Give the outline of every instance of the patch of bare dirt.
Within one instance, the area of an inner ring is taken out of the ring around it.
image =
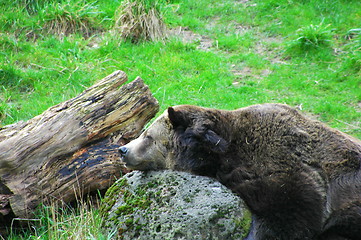
[[[244,25],[240,24],[236,24],[234,28],[234,32],[238,35],[242,35],[244,34],[252,28],[251,26]]]
[[[261,36],[260,38],[261,40],[256,43],[254,48],[255,52],[261,56],[262,56],[273,64],[286,64],[286,63],[281,57],[279,53],[277,53],[281,50],[279,48],[271,47],[270,45],[274,43],[275,45],[282,43],[283,40],[281,38],[265,36]]]
[[[252,50],[261,57],[273,64],[286,64],[281,57],[280,50],[277,46],[281,44],[284,40],[279,37],[271,36],[267,36],[259,32],[255,27],[234,22],[230,22],[226,28],[229,33],[235,34],[240,37],[250,31],[252,31],[252,34],[256,34],[256,39],[260,39],[254,43]],[[214,40],[206,36],[195,33],[187,27],[178,27],[171,30],[169,35],[178,37],[185,43],[197,43],[197,48],[206,51],[217,50],[217,41]],[[255,84],[272,73],[271,69],[258,70],[260,69],[252,69],[251,67],[233,64],[231,71],[235,77],[233,84],[233,86],[237,87],[250,84],[250,80]],[[205,27],[208,29],[216,28],[218,24],[219,19],[215,18]],[[246,3],[251,2],[250,0],[243,0],[238,2]]]
[[[200,49],[208,52],[213,45],[213,41],[211,38],[195,33],[192,31],[187,27],[176,27],[178,28],[171,29],[169,33],[170,36],[175,36],[179,38],[185,43],[198,43],[197,49]]]
[[[254,4],[252,0],[236,0],[235,3],[235,5],[242,4],[246,6],[246,7],[250,7],[258,5],[255,3]]]
[[[251,67],[245,66],[241,67],[234,64],[232,66],[231,65],[232,69],[231,71],[235,77],[235,79],[232,84],[235,87],[239,87],[243,85],[248,85],[252,82],[254,83],[258,83],[261,79],[267,76],[272,73],[272,71],[268,69],[260,70],[262,71],[252,69]]]
[[[234,24],[234,30],[237,35],[243,35],[252,30],[256,35],[256,39],[260,39],[255,42],[251,50],[262,58],[268,61],[273,64],[287,64],[282,59],[279,53],[280,49],[277,47],[273,47],[281,44],[283,40],[279,37],[267,36],[263,34],[258,31],[254,27],[238,24]],[[258,82],[272,73],[271,69],[265,69],[261,70],[257,69],[253,69],[247,66],[244,66],[240,65],[232,65],[232,69],[231,71],[235,77],[233,84],[233,86],[238,87],[249,83],[249,81]]]

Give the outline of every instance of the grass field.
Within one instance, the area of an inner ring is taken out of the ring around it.
[[[0,126],[31,118],[42,112],[51,106],[75,96],[98,80],[118,69],[125,71],[131,81],[137,76],[142,77],[160,103],[161,111],[171,104],[191,104],[226,109],[233,109],[253,104],[269,102],[286,103],[330,125],[361,139],[361,2],[357,0],[207,0],[140,0],[148,8],[154,6],[161,14],[165,23],[173,31],[167,39],[157,41],[125,40],[120,37],[118,22],[122,1],[64,0],[0,0],[0,53]],[[29,238],[36,239],[49,239],[49,228],[44,228],[42,232],[33,233]],[[105,236],[92,237],[88,239],[104,239]],[[14,235],[15,240],[21,235]]]

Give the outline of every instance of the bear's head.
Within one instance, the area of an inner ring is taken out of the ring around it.
[[[138,138],[123,146],[119,150],[123,160],[129,169],[138,170],[147,170],[170,169],[189,171],[202,175],[214,176],[218,163],[218,155],[224,153],[228,147],[228,143],[217,130],[217,114],[204,108],[186,105],[170,107],[150,125],[150,127],[141,134]]]

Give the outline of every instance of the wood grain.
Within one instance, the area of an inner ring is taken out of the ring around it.
[[[72,202],[79,195],[108,188],[121,173],[125,171],[117,151],[119,146],[138,136],[144,126],[157,112],[159,107],[157,101],[152,95],[149,89],[139,77],[127,84],[123,85],[127,80],[126,74],[121,71],[117,71],[98,82],[76,97],[52,107],[30,120],[6,126],[0,129],[0,224],[8,214],[23,218],[31,217],[35,208],[42,202],[53,200],[64,202]]]

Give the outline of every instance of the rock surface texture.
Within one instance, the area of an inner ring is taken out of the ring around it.
[[[121,178],[109,189],[103,202],[102,211],[105,220],[104,225],[108,231],[113,231],[116,239],[222,239],[240,239],[246,235],[246,230],[249,224],[249,216],[245,217],[245,211],[241,199],[214,179],[192,175],[188,173],[171,171],[149,172],[145,173],[134,171]]]

